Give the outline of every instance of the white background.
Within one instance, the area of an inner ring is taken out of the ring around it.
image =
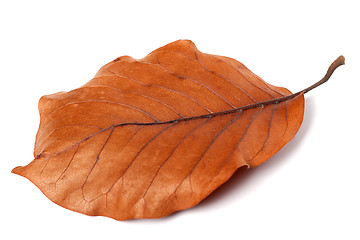
[[[0,47],[1,111],[0,212],[2,220],[0,238],[5,239],[228,239],[360,239],[360,198],[359,115],[360,19],[358,1],[194,1],[40,1],[36,0],[26,1],[5,1],[0,2]],[[101,66],[119,56],[126,55],[141,58],[151,51],[178,39],[191,39],[202,52],[228,56],[239,60],[269,83],[286,87],[294,92],[303,89],[321,78],[332,61],[342,54],[346,57],[346,64],[336,71],[330,81],[306,95],[306,111],[303,124],[296,137],[277,154],[261,166],[247,171],[241,169],[222,187],[197,206],[161,219],[118,222],[104,217],[90,217],[64,209],[49,201],[34,185],[24,178],[10,173],[12,167],[28,164],[32,159],[33,144],[39,121],[36,102],[42,95],[71,90],[90,80]]]

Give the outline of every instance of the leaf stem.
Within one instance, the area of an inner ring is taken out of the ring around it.
[[[304,94],[319,86],[329,80],[329,79],[335,70],[337,68],[340,66],[345,64],[345,57],[341,55],[341,56],[338,57],[329,67],[326,74],[325,75],[322,79],[309,87],[299,92],[303,92]]]

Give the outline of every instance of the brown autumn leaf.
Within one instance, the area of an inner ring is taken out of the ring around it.
[[[293,138],[302,123],[304,108],[304,94],[327,80],[337,66],[344,64],[344,57],[340,57],[331,65],[326,75],[321,81],[306,89],[294,94],[286,89],[270,85],[254,74],[242,64],[231,58],[206,54],[199,51],[191,41],[181,40],[169,44],[154,51],[140,61],[127,56],[120,57],[102,67],[93,79],[83,86],[72,91],[43,96],[38,103],[41,120],[35,143],[34,160],[26,166],[14,168],[13,172],[29,179],[52,201],[68,209],[89,215],[100,215],[122,220],[137,218],[157,218],[194,206],[231,177],[238,168],[243,166],[254,167],[267,160]]]

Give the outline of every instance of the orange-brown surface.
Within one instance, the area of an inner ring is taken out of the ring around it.
[[[40,99],[39,106],[41,121],[37,135],[34,154],[35,158],[28,166],[14,168],[13,172],[29,179],[52,201],[66,208],[89,215],[100,215],[122,220],[137,218],[157,218],[194,206],[231,177],[238,168],[244,166],[254,167],[269,159],[294,137],[302,122],[304,110],[304,98],[302,93],[286,99],[292,93],[286,89],[273,86],[265,82],[235,59],[201,53],[191,41],[180,40],[155,50],[143,59],[134,59],[128,56],[120,57],[102,67],[93,79],[78,89],[45,96]]]

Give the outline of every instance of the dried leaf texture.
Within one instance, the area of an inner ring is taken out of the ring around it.
[[[120,57],[102,67],[93,79],[83,86],[73,91],[44,96],[38,101],[41,120],[35,143],[34,160],[26,166],[14,168],[13,172],[29,179],[52,201],[66,208],[89,215],[100,215],[122,220],[137,218],[157,218],[194,206],[231,177],[238,168],[244,166],[254,167],[267,160],[293,138],[300,126],[303,118],[304,98],[302,93],[286,100],[276,101],[292,94],[289,90],[270,85],[247,69],[244,65],[234,59],[201,53],[191,41],[181,40],[169,44],[154,51],[140,61],[127,56]]]

